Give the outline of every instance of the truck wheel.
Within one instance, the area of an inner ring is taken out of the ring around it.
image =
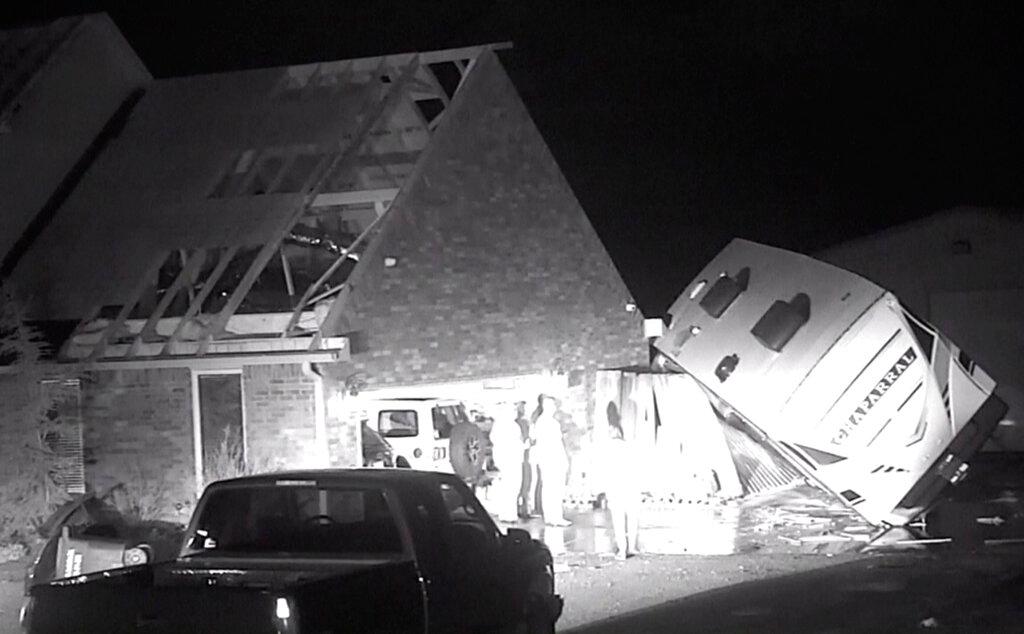
[[[449,453],[451,463],[455,473],[465,479],[477,479],[483,474],[486,457],[486,442],[483,431],[473,424],[469,423],[459,423],[451,429]]]

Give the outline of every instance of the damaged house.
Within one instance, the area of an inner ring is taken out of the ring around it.
[[[647,355],[635,304],[501,65],[509,45],[488,45],[179,78],[153,79],[106,16],[91,15],[0,35],[5,63],[20,70],[3,78],[0,145],[5,204],[1,216],[4,281],[26,298],[29,315],[51,341],[53,367],[73,369],[77,422],[70,432],[86,485],[100,489],[130,477],[158,478],[185,505],[226,458],[237,466],[325,467],[362,464],[359,427],[366,399],[382,397],[461,398],[496,417],[517,401],[534,401],[541,391],[561,399],[568,436],[583,444],[593,424],[597,370],[638,363]]]

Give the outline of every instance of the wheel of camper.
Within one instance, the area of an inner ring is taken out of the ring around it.
[[[475,480],[483,474],[486,457],[484,432],[472,423],[459,423],[451,429],[449,455],[454,472],[462,478]]]

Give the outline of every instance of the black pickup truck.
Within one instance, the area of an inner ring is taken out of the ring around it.
[[[207,487],[186,530],[180,553],[173,560],[119,568],[62,579],[36,580],[23,611],[23,630],[32,634],[83,632],[328,634],[382,632],[551,633],[562,610],[562,599],[555,594],[552,560],[548,549],[518,528],[502,534],[468,487],[454,475],[417,471],[360,469],[286,472],[221,481]]]

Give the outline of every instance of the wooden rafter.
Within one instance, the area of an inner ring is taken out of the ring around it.
[[[322,188],[330,174],[356,154],[362,146],[373,126],[385,113],[389,113],[398,102],[398,98],[404,91],[406,82],[415,74],[420,62],[419,56],[414,55],[407,62],[401,74],[397,80],[385,85],[385,93],[382,98],[378,98],[364,117],[350,144],[341,152],[337,154],[311,191],[307,193],[302,204],[277,229],[275,238],[263,246],[222,309],[205,331],[199,351],[200,357],[205,353],[213,339],[222,333],[231,315],[236,311],[258,277],[270,260],[287,233],[309,208]]]
[[[501,42],[457,48],[413,53],[404,53],[343,60],[347,71],[354,73],[369,72],[381,66],[401,66],[407,63],[411,57],[416,57],[422,65],[446,62],[454,62],[458,64],[460,60],[476,58],[485,51],[507,50],[512,48],[512,42]],[[317,64],[321,66],[333,64],[330,62]],[[311,64],[307,66],[315,66]]]
[[[386,188],[382,189],[360,190],[337,192],[326,192],[317,195],[312,204],[313,207],[317,207],[371,203],[381,201],[388,201],[394,198],[398,194],[399,188]]]
[[[88,360],[93,361],[102,357],[107,346],[114,334],[122,329],[131,312],[142,295],[151,284],[151,280],[157,275],[167,256],[162,253],[155,256],[129,295],[128,300],[123,304],[114,321],[107,326],[102,332],[99,340],[94,346]]]
[[[218,262],[214,269],[207,278],[199,292],[192,301],[173,332],[162,349],[161,354],[171,354],[174,344],[179,341],[182,333],[188,321],[197,315],[206,299],[212,292],[217,282],[223,274],[239,250],[241,246],[235,245],[229,247],[222,253]]]
[[[378,225],[386,214],[387,209],[380,210],[382,203],[376,202],[375,206],[379,211],[377,216],[357,238],[348,247],[344,248],[335,261],[316,281],[309,285],[303,295],[295,305],[290,319],[282,334],[283,338],[288,336],[300,320],[302,312],[318,288],[327,281],[348,257],[351,251],[363,242]]]
[[[129,352],[129,356],[134,356],[138,351],[142,343],[153,338],[159,321],[174,299],[186,284],[191,285],[206,260],[206,249],[197,249],[189,258],[171,285],[166,291],[134,340]]]

